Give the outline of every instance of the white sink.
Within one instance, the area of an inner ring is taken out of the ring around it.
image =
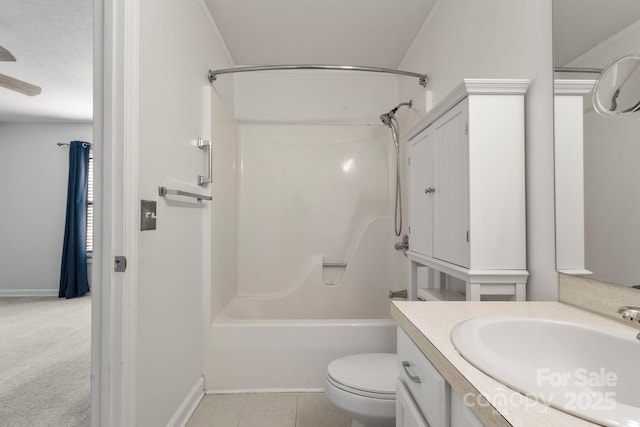
[[[458,352],[473,365],[498,381],[530,397],[563,411],[606,426],[629,426],[640,427],[640,341],[631,327],[628,335],[614,335],[577,324],[542,319],[506,316],[491,316],[471,319],[457,325],[452,331],[451,339]]]

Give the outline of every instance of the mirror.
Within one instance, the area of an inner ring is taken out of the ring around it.
[[[609,0],[553,0],[553,30],[554,66],[604,70],[602,74],[585,72],[556,72],[555,135],[556,163],[556,230],[557,270],[630,287],[640,286],[640,192],[637,188],[640,183],[640,110],[640,48],[640,3],[636,0],[617,0],[614,8]]]
[[[631,54],[615,60],[612,64],[604,68],[594,86],[592,99],[594,109],[603,116],[610,116],[630,114],[637,112],[640,108],[640,55]]]

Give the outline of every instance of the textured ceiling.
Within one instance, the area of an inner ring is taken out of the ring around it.
[[[556,66],[564,66],[569,62],[626,27],[640,19],[640,0],[553,0],[553,27],[554,49],[554,62]],[[592,65],[603,67],[608,64]]]
[[[92,94],[93,0],[0,0],[0,45],[12,52],[17,62],[0,62],[0,73],[40,86],[43,90],[39,96],[31,97],[0,87],[0,121],[25,120],[92,120]]]

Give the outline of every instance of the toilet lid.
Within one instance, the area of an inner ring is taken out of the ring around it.
[[[355,390],[361,390],[366,392],[382,394],[395,394],[396,381],[398,377],[397,355],[389,353],[375,353],[373,354],[361,354],[344,357],[333,361],[329,365],[327,370],[330,377],[335,381]]]

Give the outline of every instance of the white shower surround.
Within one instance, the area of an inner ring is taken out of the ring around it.
[[[394,241],[392,207],[395,172],[395,154],[387,129],[380,126],[310,125],[269,125],[241,124],[240,129],[240,157],[238,248],[238,293],[213,320],[210,331],[208,356],[214,363],[209,364],[206,386],[209,393],[226,392],[286,390],[322,390],[327,365],[332,360],[350,354],[372,352],[395,352],[395,322],[390,318],[388,291],[405,287],[402,265],[403,255],[393,249]],[[323,262],[347,263],[347,268],[323,268]]]
[[[253,321],[257,319],[270,320],[293,319],[299,320],[320,319],[378,319],[389,318],[389,290],[404,287],[399,281],[399,270],[394,263],[397,254],[393,253],[393,217],[386,216],[369,219],[358,237],[343,273],[328,273],[322,266],[322,256],[311,256],[305,266],[305,272],[291,287],[280,292],[269,295],[237,296],[229,302],[214,322],[240,322],[246,320]],[[334,285],[326,285],[330,278],[337,280]]]
[[[298,285],[312,259],[324,257],[325,262],[346,263],[361,230],[371,218],[391,215],[393,191],[390,178],[395,169],[393,146],[390,141],[388,129],[381,126],[344,125],[278,125],[240,124],[240,153],[238,240],[238,295],[272,295]],[[372,259],[371,264],[380,261]]]

